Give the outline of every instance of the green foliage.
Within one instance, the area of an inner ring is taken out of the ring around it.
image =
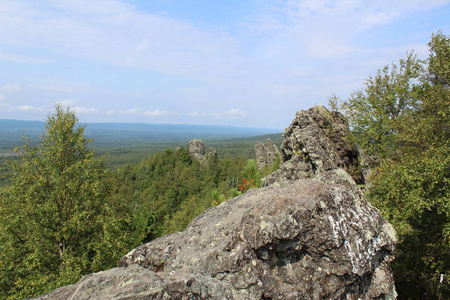
[[[260,172],[257,167],[255,160],[251,159],[249,160],[248,160],[247,164],[241,173],[241,178],[242,184],[238,187],[239,191],[245,192],[250,189],[255,188],[261,187],[262,185],[262,177]]]
[[[213,191],[212,189],[211,196],[212,200],[211,204],[215,206],[218,205],[226,200],[226,198],[224,194],[220,194],[215,188]]]
[[[9,179],[11,176],[12,171],[7,168],[8,162],[8,160],[13,160],[17,159],[17,156],[13,155],[9,155],[11,156],[0,157],[0,187],[6,186],[10,184],[10,181]]]
[[[419,103],[417,94],[418,86],[418,79],[423,70],[421,63],[414,54],[409,54],[406,59],[401,59],[398,65],[394,64],[384,67],[378,71],[376,76],[368,78],[365,83],[365,88],[354,92],[347,101],[340,101],[335,95],[328,99],[331,107],[340,109],[348,118],[350,127],[352,128],[352,137],[355,142],[371,154],[376,153],[383,156],[385,153],[390,151],[395,143],[397,120],[404,112],[415,109]]]
[[[448,284],[440,284],[441,273],[448,279],[450,275],[450,226],[449,222],[450,212],[450,193],[448,188],[450,163],[450,152],[448,147],[431,147],[419,155],[394,159],[385,159],[375,173],[373,177],[373,185],[368,194],[369,199],[396,228],[400,241],[398,248],[398,252],[394,267],[396,281],[399,294],[413,298],[426,295],[429,299],[435,299],[439,294],[443,300],[449,295]]]
[[[183,146],[187,144],[189,140],[135,140],[129,143],[125,143],[120,140],[121,136],[119,134],[116,140],[111,140],[111,142],[101,144],[94,142],[97,154],[105,155],[105,160],[112,168],[118,168],[128,163],[136,164],[152,155],[163,152],[168,148],[175,149]],[[217,150],[221,158],[228,158],[232,159],[241,157],[249,159],[254,157],[254,145],[258,142],[264,141],[270,137],[276,144],[281,144],[282,140],[282,134],[271,134],[262,136],[241,138],[203,139],[204,142]]]
[[[86,146],[90,141],[84,137],[84,127],[78,126],[75,114],[68,109],[64,111],[60,106],[56,106],[56,112],[48,117],[44,135],[38,143],[24,140],[24,145],[16,148],[16,152],[20,154],[19,160],[9,160],[9,167],[12,171],[11,184],[2,190],[0,202],[0,287],[0,299],[20,299],[50,291],[59,286],[75,282],[84,274],[114,266],[118,258],[129,250],[140,239],[132,225],[128,208],[115,193],[109,174],[106,170],[103,160],[94,158],[94,152]]]
[[[386,67],[379,71],[377,77],[368,79],[365,89],[357,92],[340,105],[349,120],[354,132],[353,138],[365,150],[378,153],[381,159],[378,166],[374,169],[367,195],[369,200],[380,209],[386,219],[394,225],[399,237],[397,258],[393,265],[397,288],[400,297],[407,299],[450,299],[450,191],[449,187],[450,175],[450,78],[450,38],[439,33],[433,35],[430,44],[430,55],[428,60],[421,62],[411,55],[400,61],[399,66]],[[336,98],[332,98],[329,104],[336,105]]]
[[[440,86],[444,88],[449,88],[450,84],[450,57],[449,36],[446,36],[439,32],[437,34],[433,34],[431,42],[428,45],[430,49],[430,55],[428,61],[428,79],[432,84],[436,86]]]
[[[261,172],[261,177],[264,177],[278,170],[281,164],[281,156],[277,154],[275,159],[271,165],[269,166],[264,168]]]
[[[174,151],[168,148],[165,152],[155,154],[135,165],[127,165],[117,170],[117,184],[120,188],[120,194],[131,202],[139,216],[140,223],[145,224],[146,228],[146,236],[145,241],[151,240],[164,234],[182,230],[187,226],[189,222],[204,210],[235,195],[241,171],[245,167],[246,160],[242,158],[228,159],[219,159],[210,156],[205,162],[201,163],[190,157],[185,147],[179,147]]]

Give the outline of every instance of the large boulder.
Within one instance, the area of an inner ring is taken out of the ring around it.
[[[289,127],[284,130],[283,135],[284,139],[281,148],[282,163],[278,171],[271,174],[265,178],[264,183],[266,185],[282,181],[290,181],[305,178],[310,178],[331,170],[341,169],[346,171],[352,179],[349,182],[361,184],[365,182],[361,171],[361,167],[359,161],[359,153],[357,148],[353,143],[348,140],[349,130],[348,124],[341,113],[328,111],[324,106],[316,106],[306,110],[297,111],[295,118]]]
[[[54,291],[36,299],[251,299],[392,299],[396,297],[393,277],[390,267],[396,242],[395,231],[363,197],[360,190],[354,186],[325,183],[318,177],[313,180],[277,183],[261,189],[253,189],[246,193],[209,209],[194,219],[185,231],[165,236],[138,247],[120,259],[118,268],[86,276],[77,283]]]

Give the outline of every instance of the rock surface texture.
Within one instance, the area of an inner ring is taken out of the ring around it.
[[[318,180],[300,180],[292,183],[284,182],[260,189],[253,189],[246,193],[207,210],[191,222],[185,231],[165,236],[138,247],[120,259],[119,268],[85,276],[76,284],[58,289],[37,299],[391,299],[395,298],[394,282],[389,265],[392,260],[396,239],[394,230],[362,196],[359,188],[340,185],[329,185]]]
[[[281,155],[279,150],[278,148],[273,141],[269,138],[270,139],[267,139],[265,143],[257,143],[254,147],[254,149],[256,157],[256,164],[258,169],[261,170],[265,168],[266,167],[270,167],[276,159],[277,157]]]
[[[267,176],[264,181],[265,186],[276,182],[293,180],[305,178],[310,178],[330,170],[342,169],[349,173],[351,177],[350,183],[356,183],[360,184],[364,182],[358,158],[359,154],[356,146],[346,140],[349,133],[348,125],[343,116],[337,112],[330,112],[323,106],[316,106],[307,110],[298,111],[295,118],[289,127],[284,130],[283,135],[284,139],[281,148],[281,153],[282,163],[279,170]],[[345,181],[350,178],[341,178]]]

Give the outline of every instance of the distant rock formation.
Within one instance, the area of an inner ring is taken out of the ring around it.
[[[364,181],[359,162],[359,154],[356,146],[347,140],[349,133],[349,127],[341,113],[328,111],[324,106],[316,106],[307,110],[298,111],[295,118],[287,129],[284,130],[283,135],[284,139],[281,148],[282,163],[278,171],[268,176],[264,179],[264,184],[268,185],[276,182],[294,180],[305,178],[311,178],[327,171],[341,169],[350,175],[348,176],[341,172],[337,172],[336,175],[346,175],[341,180],[359,184],[364,183]]]
[[[216,158],[218,157],[218,153],[216,149],[212,147],[210,147],[209,146],[208,151],[206,155],[206,159],[208,157],[212,157]]]
[[[200,161],[204,160],[205,156],[205,148],[204,144],[201,140],[195,139],[193,140],[191,140],[188,144],[188,152],[191,157],[196,159],[196,160]]]
[[[189,141],[188,148],[188,152],[191,157],[202,163],[210,156],[217,157],[217,150],[211,147],[209,147],[208,152],[209,153],[205,154],[205,148],[204,143],[200,140],[196,139]]]
[[[277,156],[281,156],[281,154],[278,148],[273,141],[269,138],[268,138],[265,143],[260,143],[262,142],[257,143],[254,147],[254,149],[256,157],[256,163],[258,170],[262,170],[266,167],[270,167],[273,163],[276,160]]]
[[[259,189],[255,189],[207,210],[191,222],[185,231],[165,236],[138,247],[119,260],[119,268],[85,276],[76,284],[64,287],[36,299],[248,299],[394,299],[396,295],[392,273],[389,265],[393,258],[394,246],[396,242],[395,231],[380,215],[379,211],[366,202],[358,188],[339,185],[329,185],[316,180],[301,180],[293,183],[286,182]]]

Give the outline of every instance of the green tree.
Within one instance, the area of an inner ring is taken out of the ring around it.
[[[187,149],[181,146],[174,150],[168,149],[164,152],[155,154],[135,165],[124,166],[117,170],[116,178],[122,198],[128,199],[134,206],[133,215],[146,231],[145,241],[149,241],[162,235],[182,230],[199,214],[210,207],[237,195],[240,193],[236,189],[240,181],[243,168],[247,163],[247,159],[240,157],[232,159],[220,159],[210,154],[203,163],[191,158]]]
[[[0,298],[5,299],[23,298],[49,291],[59,286],[71,283],[77,280],[84,274],[112,267],[116,264],[118,257],[129,251],[139,238],[133,231],[128,208],[117,196],[103,161],[94,157],[94,151],[88,147],[89,140],[84,137],[84,126],[77,126],[78,117],[71,111],[56,105],[56,112],[48,116],[45,132],[38,143],[24,140],[24,145],[15,149],[20,155],[19,161],[11,160],[8,165],[12,170],[11,183],[1,194],[0,211]]]
[[[331,107],[340,109],[348,118],[349,125],[352,129],[352,138],[358,145],[366,150],[370,154],[376,153],[382,156],[387,152],[391,150],[394,143],[397,131],[397,120],[404,112],[415,108],[418,104],[418,78],[422,73],[423,69],[421,61],[417,59],[416,55],[410,53],[406,59],[401,59],[398,65],[394,64],[386,66],[378,71],[376,76],[368,78],[365,83],[365,88],[355,91],[347,101],[342,102],[334,96],[329,99],[329,103]]]
[[[257,188],[262,186],[261,174],[258,169],[256,163],[254,159],[249,159],[246,166],[244,168],[241,173],[242,180],[241,178],[242,183],[239,187],[239,190],[243,192],[253,188]]]
[[[433,35],[429,44],[430,52],[429,58],[422,62],[410,55],[406,60],[400,60],[400,67],[392,66],[390,73],[388,67],[383,68],[376,77],[368,79],[365,89],[357,92],[341,105],[353,128],[353,138],[363,149],[378,153],[380,158],[379,163],[374,169],[367,195],[369,200],[380,209],[386,219],[394,225],[399,237],[398,253],[393,265],[397,288],[400,297],[406,299],[450,299],[450,191],[449,187],[450,175],[450,38],[440,33]],[[336,104],[335,97],[332,102]]]

